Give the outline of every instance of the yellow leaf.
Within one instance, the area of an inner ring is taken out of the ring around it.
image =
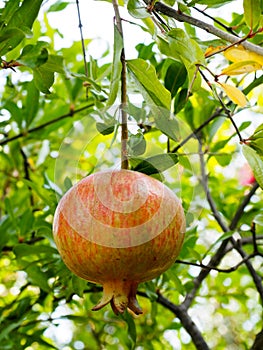
[[[205,54],[205,56],[206,58],[211,56],[217,53],[222,51],[226,46],[221,46],[213,47],[215,46],[210,46],[206,49]]]
[[[229,75],[229,76],[233,75],[237,75],[251,72],[262,69],[262,65],[255,61],[251,60],[248,60],[244,61],[240,61],[232,64],[222,70],[220,75]]]
[[[224,55],[229,61],[234,62],[246,61],[250,60],[255,61],[261,65],[263,65],[263,56],[245,49],[242,45],[237,45],[239,46],[234,46],[224,51]]]
[[[243,94],[244,93],[234,86],[228,84],[222,83],[218,83],[223,89],[227,95],[233,102],[241,107],[245,107],[247,102],[246,98],[247,97]]]

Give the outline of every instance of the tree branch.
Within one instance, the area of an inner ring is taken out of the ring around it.
[[[250,199],[257,189],[257,185],[254,185],[237,210],[229,227],[225,224],[213,201],[207,182],[208,178],[205,172],[204,154],[200,148],[200,162],[201,166],[202,182],[209,204],[214,216],[217,221],[223,232],[228,232],[235,229],[237,225],[239,220],[244,212],[245,207],[249,203]],[[263,293],[263,288],[262,283],[260,277],[256,273],[252,265],[248,260],[247,256],[241,247],[237,243],[234,239],[230,237],[222,241],[222,242],[215,254],[211,258],[207,265],[211,267],[215,267],[219,265],[220,262],[225,255],[227,251],[226,249],[228,244],[231,242],[243,259],[253,279],[257,289],[262,299]],[[208,276],[210,270],[206,269],[202,269],[199,274],[194,280],[194,287],[186,296],[183,304],[187,310],[190,306],[196,294],[196,293],[204,279]],[[199,139],[200,147],[201,149],[201,142]]]
[[[171,152],[175,153],[185,144],[193,137],[197,137],[195,136],[206,126],[217,117],[219,117],[221,114],[223,110],[223,108],[219,108],[221,109],[218,109],[205,121],[197,128],[183,140],[176,146],[175,146]]]
[[[73,117],[74,115],[87,109],[93,106],[94,104],[94,102],[92,102],[87,105],[75,110],[71,110],[70,112],[60,116],[56,118],[46,122],[40,125],[24,131],[19,133],[19,134],[9,137],[0,140],[0,146],[2,146],[9,143],[10,142],[26,136],[30,134],[43,129],[48,126],[58,122],[64,119],[69,117]]]
[[[125,108],[127,104],[127,97],[126,70],[127,72],[126,66],[125,51],[123,46],[121,53],[121,57],[120,58],[122,66],[121,77],[121,134],[121,169],[128,169],[129,165],[128,160],[128,148],[127,144],[128,140],[128,126],[127,113]],[[115,14],[117,28],[123,40],[123,36],[122,21],[119,12],[118,5],[116,0],[112,0],[112,2]]]
[[[231,267],[226,269],[220,268],[218,268],[214,266],[206,265],[202,263],[197,263],[180,260],[176,260],[176,263],[198,267],[211,271],[211,270],[224,273],[230,273],[236,271],[239,267],[245,263],[250,259],[258,255],[258,253],[256,252],[249,255],[246,255],[240,262],[235,265]]]
[[[218,37],[233,44],[240,43],[240,38],[237,38],[236,36],[221,30],[211,25],[200,20],[187,15],[177,11],[170,7],[160,2],[157,2],[154,7],[154,10],[174,19],[181,22],[185,22],[190,24]],[[248,50],[256,53],[263,56],[263,48],[246,41],[245,40],[242,44],[243,47]],[[149,0],[143,0],[148,4]]]
[[[218,211],[211,195],[208,184],[208,176],[205,171],[205,168],[204,155],[202,151],[202,147],[200,139],[199,140],[199,148],[200,146],[199,152],[201,171],[201,182],[203,186],[206,196],[208,202],[212,211],[213,215],[224,233],[229,231],[229,229],[226,224],[223,220],[222,217]]]
[[[226,25],[215,18],[214,18],[208,14],[204,11],[199,9],[195,6],[193,6],[193,10],[194,9],[200,13],[204,16],[205,16],[211,19],[216,23],[227,31],[230,32],[230,33],[238,38],[238,35],[234,32],[232,27],[228,26],[226,26]]]
[[[255,183],[249,192],[244,198],[237,210],[229,226],[230,231],[231,230],[233,230],[236,228],[239,221],[243,214],[245,208],[249,203],[251,198],[259,187],[258,183]]]
[[[187,312],[186,308],[182,305],[177,305],[169,301],[169,300],[162,296],[161,292],[157,292],[157,297],[156,302],[173,312],[176,317],[178,318],[185,329],[189,334],[190,335],[197,350],[209,350],[209,348],[201,333],[192,319]],[[147,294],[143,292],[138,291],[137,294],[142,296],[148,298]]]

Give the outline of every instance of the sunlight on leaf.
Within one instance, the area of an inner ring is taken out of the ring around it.
[[[258,25],[260,17],[261,9],[261,0],[243,0],[244,16],[245,21],[248,27],[252,29],[256,27]]]
[[[207,58],[213,55],[222,51],[226,46],[220,45],[222,46],[215,46],[217,47],[211,46],[210,46],[206,49],[205,54],[205,58]]]
[[[242,61],[234,63],[230,65],[221,71],[220,75],[229,75],[229,76],[233,75],[237,75],[241,74],[248,73],[262,69],[262,65],[255,61],[250,60],[248,61]]]
[[[263,56],[245,49],[242,45],[237,45],[239,46],[235,46],[231,47],[224,51],[224,56],[230,61],[235,63],[237,62],[244,61],[248,61],[250,60],[255,61],[260,64],[263,65]]]
[[[245,107],[247,103],[246,97],[243,93],[242,91],[241,91],[237,88],[236,87],[229,84],[221,83],[218,84],[223,88],[223,89],[229,98],[235,103],[241,107]]]

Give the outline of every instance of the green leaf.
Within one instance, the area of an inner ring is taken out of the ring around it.
[[[196,3],[206,5],[210,7],[216,8],[224,5],[229,2],[231,2],[234,0],[192,0],[189,4],[188,2],[188,6],[194,6]]]
[[[26,235],[27,233],[32,232],[32,228],[34,223],[34,217],[31,208],[27,208],[24,212],[20,218],[19,222],[20,234],[22,236]]]
[[[9,100],[4,104],[3,108],[10,112],[12,118],[17,124],[20,129],[22,128],[23,115],[22,111],[17,105],[15,102]]]
[[[1,22],[2,20],[5,24],[9,24],[8,23],[12,17],[15,11],[19,8],[20,0],[14,0],[10,1],[7,1],[5,4],[5,6],[1,15]]]
[[[256,215],[253,221],[258,225],[263,226],[263,213],[260,213]]]
[[[123,40],[121,35],[116,25],[114,25],[114,51],[111,76],[110,92],[107,103],[106,108],[107,108],[112,105],[115,101],[116,100],[119,87],[119,85],[121,78],[122,65],[121,62],[121,54],[123,47]]]
[[[135,156],[138,156],[144,153],[146,149],[146,142],[144,136],[142,132],[138,132],[137,134],[130,134],[128,140],[128,146],[131,154]]]
[[[153,111],[155,123],[159,130],[160,130],[167,136],[173,140],[177,142],[178,141],[180,137],[178,120],[168,111],[163,109],[157,109]]]
[[[99,133],[101,133],[103,135],[108,135],[112,133],[114,131],[115,125],[110,125],[105,123],[99,122],[97,122],[96,125],[96,127]]]
[[[141,59],[135,59],[127,61],[127,66],[129,70],[132,74],[135,80],[139,87],[141,92],[145,99],[149,104],[165,108],[170,111],[171,97],[170,92],[163,86],[157,77],[154,67],[150,64]]]
[[[138,58],[140,58],[142,59],[156,62],[155,54],[156,56],[156,54],[153,48],[153,47],[155,44],[155,42],[153,42],[148,45],[146,45],[142,43],[139,44],[135,47],[138,53]]]
[[[243,145],[242,149],[244,155],[247,160],[248,163],[252,170],[256,180],[261,188],[263,189],[263,161],[262,159],[256,151],[252,148],[246,145]]]
[[[173,166],[178,162],[178,158],[176,154],[172,153],[166,153],[164,154],[160,154],[144,159],[133,157],[129,158],[129,161],[131,165],[133,170],[136,171],[144,173],[148,175],[156,174],[160,172],[162,172]]]
[[[144,6],[141,4],[143,3],[138,0],[129,0],[127,6],[128,11],[130,15],[136,18],[140,18],[139,19],[150,17],[150,13],[146,10],[146,6]]]
[[[188,90],[187,88],[184,88],[180,90],[175,97],[174,104],[174,112],[175,114],[179,113],[181,109],[183,109],[187,102]]]
[[[49,7],[48,12],[56,12],[64,10],[69,4],[69,2],[59,1],[57,1],[57,2],[50,6],[50,9]]]
[[[259,15],[261,12],[261,1],[259,0],[243,0],[244,16],[245,21],[247,25],[250,29],[252,29],[256,28],[259,22],[260,17]]]
[[[260,124],[253,133],[254,134],[247,139],[247,144],[252,148],[262,157],[263,157],[263,124]]]
[[[63,64],[63,57],[58,55],[50,55],[49,54],[48,59],[46,62],[42,67],[46,70],[50,71],[51,72],[55,72],[63,74],[65,74],[65,72]]]
[[[243,93],[246,95],[255,88],[260,85],[263,84],[263,75],[258,78],[255,78],[245,89],[244,87]]]
[[[168,67],[168,68],[166,72],[165,79],[164,78],[165,87],[171,92],[171,96],[172,98],[176,95],[178,90],[184,83],[187,77],[187,71],[185,67],[181,62],[175,61]]]
[[[129,349],[133,350],[136,343],[137,337],[136,326],[133,318],[126,310],[125,312],[122,316],[123,320],[127,323],[128,329],[128,334],[132,342],[132,347]]]
[[[195,89],[198,89],[201,83],[201,80],[198,74],[196,77],[196,64],[205,64],[204,54],[202,50],[195,40],[191,39],[182,29],[177,28],[171,30],[168,34],[168,40],[170,49],[170,53],[177,59],[179,57],[182,62],[185,66],[187,70],[189,83],[192,83],[195,79]]]
[[[49,89],[53,85],[54,81],[54,72],[52,72],[46,69],[42,66],[35,68],[33,71],[34,82],[36,87],[42,92],[46,94],[50,94],[51,93]]]
[[[17,8],[15,12],[13,7],[9,15],[9,20],[5,28],[2,32],[0,38],[1,45],[0,46],[0,56],[5,55],[9,51],[15,48],[23,39],[28,31],[31,29],[40,9],[41,3],[42,5],[43,0],[24,0],[19,8]],[[4,42],[2,41],[4,37]],[[10,15],[12,12],[12,16]],[[17,6],[17,4],[14,5]]]
[[[83,297],[83,293],[85,289],[87,286],[87,281],[80,278],[73,274],[72,275],[72,285],[74,292],[75,293],[79,295],[81,297]]]
[[[31,28],[38,14],[41,5],[43,1],[44,0],[34,0],[33,2],[30,0],[24,0],[19,8],[13,15],[8,23],[8,26],[18,26],[16,27],[25,26]]]
[[[40,287],[42,290],[48,293],[50,292],[50,288],[47,281],[47,276],[41,269],[38,265],[34,264],[30,264],[26,269],[26,273],[28,274],[28,277],[32,284],[33,284]]]
[[[19,243],[21,244],[16,245],[13,250],[17,258],[21,259],[24,257],[34,255],[32,256],[36,255],[38,256],[41,254],[45,254],[49,256],[53,254],[58,254],[57,250],[54,248],[50,246],[46,245],[32,245],[24,243]]]
[[[38,41],[36,45],[28,45],[24,47],[22,52],[20,56],[17,61],[23,65],[27,66],[31,68],[35,68],[38,67],[43,64],[48,60],[48,52],[46,48],[48,45],[49,47],[48,43],[42,41]]]
[[[10,27],[12,28],[5,28],[5,29],[1,31],[0,40],[0,56],[4,55],[13,49],[22,41],[25,36],[25,32],[22,29],[14,27]]]
[[[26,87],[27,93],[25,108],[23,114],[24,114],[24,118],[26,122],[26,126],[28,127],[36,116],[38,111],[39,105],[39,91],[36,87],[34,81],[30,81],[32,82],[27,83]]]
[[[187,62],[192,64],[196,64],[198,63],[203,64],[205,63],[204,54],[202,50],[195,40],[191,39],[182,29],[177,28],[170,31],[169,30],[168,36],[171,48],[171,50],[178,54],[184,63]]]

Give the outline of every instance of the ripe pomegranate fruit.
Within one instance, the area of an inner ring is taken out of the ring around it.
[[[183,242],[185,229],[185,216],[179,200],[169,188],[159,181],[139,172],[127,170],[109,170],[93,174],[83,179],[75,185],[64,195],[59,203],[55,213],[53,228],[55,242],[63,260],[70,270],[83,279],[103,285],[103,295],[101,300],[92,310],[98,310],[109,303],[116,314],[123,312],[127,307],[136,314],[143,313],[136,299],[137,284],[153,279],[169,268],[174,262],[179,252]]]

